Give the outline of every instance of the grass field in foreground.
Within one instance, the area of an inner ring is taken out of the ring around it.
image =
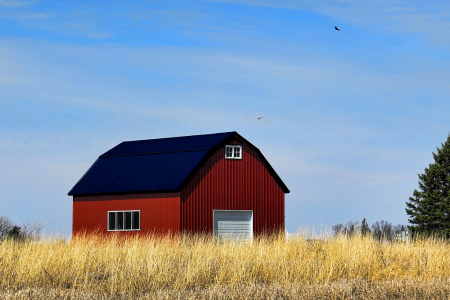
[[[257,238],[251,244],[228,241],[219,242],[208,236],[182,236],[178,238],[164,238],[152,237],[123,239],[83,236],[70,241],[58,240],[45,240],[24,242],[4,241],[0,244],[0,294],[1,298],[20,299],[24,293],[35,293],[34,299],[40,299],[40,295],[50,298],[51,293],[62,293],[58,299],[87,299],[95,296],[99,299],[124,299],[130,296],[150,298],[158,294],[163,298],[192,297],[226,299],[251,297],[273,298],[282,297],[294,299],[309,293],[313,299],[327,298],[324,293],[320,298],[318,292],[327,292],[336,299],[346,299],[337,296],[352,293],[366,293],[365,299],[384,299],[369,296],[370,293],[403,290],[412,295],[449,295],[450,288],[450,245],[438,239],[417,240],[410,243],[380,243],[369,238],[351,237],[341,237],[310,241],[301,236],[285,240],[283,236]],[[393,299],[423,299],[410,297]]]
[[[58,300],[62,299],[69,300],[83,300],[100,299],[104,300],[155,299],[240,299],[248,300],[261,299],[323,300],[332,299],[384,300],[397,299],[414,300],[449,299],[450,291],[450,283],[442,280],[427,282],[409,280],[403,281],[395,280],[379,281],[370,283],[366,280],[357,279],[355,280],[346,280],[325,284],[304,284],[300,285],[292,284],[288,285],[272,284],[268,285],[262,284],[236,285],[232,287],[214,286],[184,290],[161,289],[152,293],[140,294],[121,293],[113,294],[107,294],[97,291],[89,291],[69,289],[47,288],[28,288],[17,291],[0,291],[0,299],[17,300]]]

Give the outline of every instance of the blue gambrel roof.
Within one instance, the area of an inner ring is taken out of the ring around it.
[[[130,155],[153,154],[186,151],[193,151],[208,150],[236,132],[227,132],[223,133],[200,135],[157,139],[123,142],[105,153],[100,157],[115,156]]]
[[[195,170],[208,155],[212,149],[224,143],[231,138],[236,137],[243,140],[260,152],[259,150],[235,132],[226,132],[223,133],[145,140],[123,142],[100,156],[92,166],[70,191],[68,195],[88,195],[134,193],[165,191],[178,191],[189,176],[195,173]],[[285,191],[290,192],[267,161],[268,168]]]
[[[234,134],[234,132],[223,133],[147,140],[123,142],[100,156],[87,172],[71,190],[68,195],[80,195],[114,193],[143,192],[177,190],[205,156],[208,152],[212,148]]]

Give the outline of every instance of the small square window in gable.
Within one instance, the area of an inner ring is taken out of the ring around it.
[[[242,146],[238,145],[226,145],[225,148],[225,158],[228,159],[242,159]]]

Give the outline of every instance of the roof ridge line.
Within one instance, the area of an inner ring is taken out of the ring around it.
[[[212,148],[199,148],[197,149],[180,150],[172,151],[153,152],[139,153],[129,154],[111,155],[102,155],[98,157],[100,158],[112,157],[131,156],[147,155],[156,154],[163,154],[187,152],[200,151],[209,150]]]
[[[218,135],[223,134],[227,134],[238,133],[235,131],[230,131],[228,132],[211,133],[207,134],[199,134],[183,136],[179,136],[167,137],[160,138],[144,139],[138,140],[122,141],[121,143],[141,142],[146,141],[165,140],[169,139],[188,138],[204,136]]]

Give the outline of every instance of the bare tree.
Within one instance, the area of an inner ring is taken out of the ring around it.
[[[378,240],[380,240],[385,239],[391,241],[394,236],[395,232],[393,228],[392,223],[387,222],[387,221],[382,220],[379,222],[375,222],[372,226],[373,237]]]
[[[45,223],[40,221],[31,223],[29,222],[24,222],[22,226],[18,226],[13,223],[9,217],[5,216],[0,216],[0,238],[4,237],[13,238],[24,239],[39,238],[41,234],[43,229],[46,225]]]
[[[38,221],[33,223],[25,222],[24,222],[20,229],[21,229],[21,236],[26,239],[33,238],[39,238],[41,234],[43,229],[46,225],[43,221]]]
[[[382,238],[382,230],[380,225],[378,221],[374,223],[373,222],[372,226],[371,226],[374,239],[381,240]]]
[[[335,236],[339,236],[338,235],[343,233],[344,227],[345,226],[341,223],[337,224],[336,224],[332,226],[332,230]]]
[[[360,232],[360,227],[359,222],[355,222],[349,221],[344,225],[341,223],[333,225],[332,228],[334,235],[336,236],[340,234],[350,236],[361,233]]]
[[[0,237],[6,236],[10,230],[12,230],[14,226],[14,224],[9,217],[5,216],[0,216]]]
[[[394,237],[394,232],[393,228],[392,223],[387,222],[382,220],[380,223],[382,229],[383,235],[387,240],[392,241],[393,235]]]
[[[359,222],[356,222],[348,221],[345,226],[346,228],[346,233],[349,237],[350,236],[356,235],[360,233],[360,227]]]
[[[394,227],[391,223],[384,220],[378,221],[371,226],[372,230],[371,231],[369,227],[366,222],[365,217],[362,223],[349,221],[344,224],[340,223],[332,226],[332,229],[335,236],[340,235],[348,235],[346,236],[361,235],[372,234],[373,238],[379,240],[385,240],[392,241],[396,239],[396,234],[401,233],[401,231],[405,231],[406,226],[399,224]]]

